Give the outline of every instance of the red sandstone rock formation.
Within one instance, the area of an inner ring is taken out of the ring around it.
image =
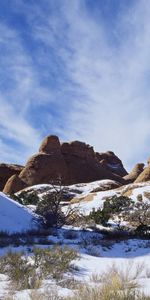
[[[27,187],[27,184],[22,181],[18,175],[12,175],[8,180],[6,184],[5,185],[3,192],[7,194],[12,194]]]
[[[76,141],[69,143],[62,143],[61,145],[57,136],[47,136],[43,141],[39,149],[39,153],[31,157],[28,161],[24,169],[20,172],[19,178],[21,182],[17,181],[17,177],[14,181],[14,179],[7,184],[7,192],[11,192],[12,188],[11,183],[13,184],[13,188],[16,192],[20,189],[20,185],[23,183],[28,186],[45,183],[49,183],[53,180],[57,179],[61,177],[62,179],[62,183],[66,185],[71,184],[93,181],[103,179],[110,179],[114,180],[123,184],[125,180],[120,176],[128,174],[123,167],[122,163],[116,155],[112,152],[102,153],[104,154],[95,153],[92,147],[82,142]],[[104,165],[101,161],[105,158],[106,162]],[[15,189],[15,180],[16,180],[16,190]],[[6,191],[6,188],[3,190]]]
[[[23,166],[13,164],[9,164],[1,163],[0,166],[0,191],[2,191],[8,179],[13,175],[17,174],[17,175],[23,170]]]

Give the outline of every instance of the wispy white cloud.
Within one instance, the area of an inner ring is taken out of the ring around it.
[[[7,28],[1,38],[4,44],[4,34],[7,38],[6,40],[8,52],[4,61],[6,74],[13,73],[13,87],[2,93],[0,101],[4,109],[0,112],[1,128],[0,134],[4,136],[8,132],[11,139],[17,140],[21,145],[25,144],[26,149],[34,151],[33,142],[37,145],[42,134],[42,128],[37,128],[35,122],[34,127],[29,116],[32,107],[37,103],[46,107],[45,117],[42,125],[46,134],[53,132],[58,133],[62,139],[78,139],[83,140],[95,146],[95,149],[99,151],[114,150],[128,167],[140,160],[145,160],[149,154],[150,140],[149,136],[150,128],[149,113],[150,105],[149,101],[150,95],[149,87],[150,73],[150,58],[149,54],[150,44],[150,25],[149,21],[150,5],[147,0],[132,1],[130,6],[124,6],[115,16],[114,22],[107,25],[101,14],[91,12],[85,0],[41,1],[35,4],[20,0],[14,9],[24,14],[30,30],[30,37],[37,50],[33,52],[37,63],[33,65],[32,56],[25,48],[16,32]],[[5,31],[0,28],[0,33]],[[10,119],[14,120],[12,125]],[[43,83],[47,79],[47,84]],[[17,118],[15,123],[16,111]],[[11,51],[9,46],[11,42]]]
[[[35,151],[39,145],[41,138],[41,133],[32,122],[32,116],[30,110],[32,106],[40,105],[40,102],[44,103],[50,100],[50,91],[39,86],[39,82],[38,75],[30,57],[23,47],[21,40],[16,30],[12,29],[4,23],[0,23],[0,61],[1,65],[0,76],[0,84],[1,88],[0,97],[0,139],[1,137],[0,157],[1,161],[10,161],[11,156],[12,162],[23,162],[29,155]],[[12,143],[14,143],[15,147],[12,147]]]
[[[114,29],[110,28],[106,29],[104,20],[98,18],[94,19],[90,14],[86,6],[86,1],[64,1],[60,8],[61,19],[53,24],[50,19],[43,25],[42,30],[37,28],[36,37],[42,40],[43,43],[55,46],[55,42],[48,36],[52,33],[51,28],[52,24],[57,36],[63,19],[63,25],[66,29],[64,37],[66,37],[62,46],[56,50],[65,65],[66,73],[70,80],[69,83],[72,89],[71,99],[72,103],[71,109],[66,116],[64,128],[57,128],[57,131],[62,135],[69,139],[81,139],[93,144],[98,151],[112,149],[125,161],[126,165],[130,166],[140,160],[145,160],[149,150],[148,146],[150,142],[149,134],[150,130],[149,111],[150,106],[149,101],[150,93],[149,89],[150,71],[150,58],[149,54],[150,44],[150,25],[149,21],[150,5],[148,1],[143,0],[134,3],[130,7],[126,7],[118,16],[116,20]],[[108,30],[112,31],[112,39],[110,43],[109,39],[110,33]]]

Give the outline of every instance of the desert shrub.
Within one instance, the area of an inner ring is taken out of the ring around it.
[[[62,202],[61,194],[54,192],[49,195],[47,194],[44,195],[42,200],[38,203],[36,210],[36,213],[44,217],[45,223],[47,227],[51,227],[53,226],[60,227],[65,224],[65,222],[66,218],[64,213],[62,211],[60,203]]]
[[[65,224],[72,224],[77,218],[77,209],[73,208],[70,207],[72,206],[68,206],[68,208],[65,212],[63,211],[62,210],[61,202],[62,202],[64,198],[63,193],[63,189],[58,189],[60,190],[56,190],[50,194],[45,194],[42,199],[38,204],[36,209],[36,213],[40,215],[44,218],[44,222],[46,227],[51,227],[55,226],[56,227],[60,227],[64,225]]]
[[[111,215],[114,214],[118,214],[124,211],[129,211],[133,206],[134,202],[129,198],[125,196],[117,196],[115,195],[109,198],[105,201],[103,206],[103,210],[111,214]]]
[[[28,289],[39,288],[43,279],[50,277],[57,279],[62,278],[64,273],[71,270],[71,261],[77,258],[77,253],[73,250],[67,247],[62,248],[59,246],[53,246],[52,248],[46,249],[34,248],[32,254],[31,258],[25,255],[25,253],[21,252],[16,253],[10,252],[1,257],[0,264],[0,273],[8,275],[11,281],[12,286],[19,290]]]
[[[70,270],[70,262],[78,257],[76,251],[67,247],[62,248],[59,246],[54,246],[50,249],[46,249],[34,248],[33,251],[35,266],[40,269],[40,271],[44,277],[51,276],[56,279],[60,279],[64,273]]]
[[[106,225],[110,217],[110,212],[106,210],[108,209],[101,209],[95,210],[93,207],[93,209],[87,217],[87,221],[88,219],[92,219],[95,223],[95,224],[99,224]]]
[[[23,204],[23,200],[17,195],[13,193],[12,193],[8,195],[10,196],[9,197],[20,204],[24,205]]]
[[[40,278],[37,276],[35,266],[30,263],[29,262],[27,257],[25,257],[23,252],[21,252],[17,253],[9,252],[7,254],[2,257],[1,256],[0,265],[0,272],[8,275],[12,283],[12,284],[16,286],[18,290],[23,289],[25,289],[36,288],[40,286]]]
[[[150,232],[150,207],[149,203],[137,202],[134,207],[134,208],[128,216],[128,221],[130,221],[135,227],[136,225],[136,231],[137,231],[141,234],[149,234]]]
[[[95,220],[93,221],[97,224],[101,224],[105,226],[106,226],[108,221],[112,216],[117,214],[118,215],[122,214],[123,212],[127,212],[131,210],[134,202],[129,198],[124,196],[117,196],[115,195],[111,197],[104,201],[103,208],[101,209],[96,209],[98,210],[93,209],[87,217],[87,221],[89,219]]]
[[[24,191],[20,192],[17,196],[18,197],[21,199],[23,205],[37,205],[37,204],[39,201],[39,197],[36,191],[32,190],[33,191],[28,192],[30,191]]]
[[[10,196],[10,198],[23,205],[28,205],[32,204],[33,205],[37,205],[37,204],[39,201],[39,197],[36,191],[32,190],[33,191],[26,191],[24,190],[22,191],[17,194],[12,194],[8,195]]]

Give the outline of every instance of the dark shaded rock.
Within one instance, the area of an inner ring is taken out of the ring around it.
[[[128,174],[123,165],[121,160],[113,153],[115,152],[109,151],[105,153],[96,153],[96,157],[103,167],[116,174],[122,177]]]
[[[8,164],[2,163],[0,165],[0,191],[2,191],[8,179],[13,175],[18,174],[22,171],[24,167],[19,165],[12,164]]]

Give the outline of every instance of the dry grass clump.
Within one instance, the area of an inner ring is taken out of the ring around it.
[[[33,253],[30,258],[22,252],[17,253],[9,252],[5,255],[1,257],[0,264],[0,273],[5,274],[9,276],[11,286],[13,290],[34,289],[38,289],[41,285],[43,279],[49,278],[53,278],[57,280],[63,277],[64,273],[70,270],[71,266],[71,261],[77,258],[77,253],[73,250],[67,247],[62,248],[59,246],[53,246],[52,248],[44,249],[37,248],[33,249]]]
[[[150,297],[143,294],[139,292],[137,281],[137,279],[142,270],[143,266],[141,265],[137,266],[137,267],[134,272],[131,272],[133,266],[129,265],[125,271],[126,272],[122,272],[119,270],[114,266],[106,273],[101,276],[99,275],[93,275],[91,279],[91,281],[95,284],[89,285],[85,284],[81,285],[77,291],[75,293],[73,297],[68,297],[64,299],[67,300],[121,300],[150,300]],[[128,275],[131,274],[132,273],[132,275]]]
[[[124,271],[119,269],[114,265],[105,273],[101,275],[97,274],[93,274],[90,281],[91,284],[83,283],[78,283],[78,285],[76,281],[74,286],[70,285],[70,281],[65,287],[71,291],[71,296],[60,296],[58,292],[57,287],[53,287],[49,286],[46,290],[41,292],[40,290],[36,289],[29,292],[30,298],[32,300],[92,300],[150,300],[150,296],[147,296],[140,292],[139,287],[137,283],[137,279],[140,278],[140,274],[144,271],[144,265],[140,264],[136,266],[131,263],[129,263]],[[16,299],[12,297],[13,298],[5,298],[5,300]]]

